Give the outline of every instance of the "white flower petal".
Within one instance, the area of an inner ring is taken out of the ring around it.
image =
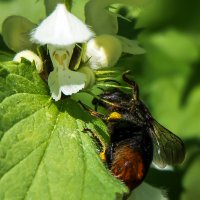
[[[150,200],[148,199],[157,200],[167,200],[169,199],[165,196],[167,196],[165,191],[159,189],[152,186],[148,184],[143,182],[142,184],[133,191],[131,195],[128,199],[129,200],[129,199],[132,200],[130,199],[139,200]]]
[[[49,74],[48,80],[48,84],[50,88],[52,98],[56,101],[58,101],[61,97],[61,90],[58,78],[58,70],[57,68]]]
[[[22,51],[16,54],[14,58],[13,57],[13,61],[20,62],[21,62],[21,58],[24,58],[30,61],[31,62],[33,62],[34,60],[36,68],[38,72],[39,73],[43,71],[43,65],[42,61],[38,55],[33,52],[29,50],[25,50],[23,51]]]
[[[86,49],[86,59],[88,59],[89,64],[92,69],[98,69],[106,67],[111,67],[115,65],[120,57],[122,52],[122,47],[120,41],[115,37],[111,35],[101,35],[88,41]]]
[[[66,95],[71,95],[78,92],[79,91],[85,87],[86,77],[83,73],[72,71],[68,69],[62,70],[63,69],[59,69],[58,73],[59,73],[58,77],[62,93]]]
[[[167,165],[163,168],[162,166],[162,168],[157,165],[153,162],[152,161],[151,167],[157,169],[157,170],[166,171],[174,171],[174,167],[169,165]]]
[[[63,68],[68,68],[73,52],[73,50],[75,46],[73,43],[72,45],[66,46],[64,47],[66,48],[61,47],[63,48],[59,48],[57,47],[52,45],[48,45],[48,49],[50,54],[51,60],[53,64],[54,67]]]
[[[68,69],[57,68],[57,66],[49,75],[48,80],[48,84],[50,88],[52,98],[56,101],[60,100],[61,96],[61,92],[66,95],[72,95],[72,94],[76,93],[85,87],[86,77],[83,73],[79,72],[72,71]]]
[[[56,45],[65,46],[77,43],[81,43],[85,42],[95,35],[94,34],[82,21],[81,21],[75,16],[68,11],[67,10],[64,4],[58,4],[56,8],[52,13],[52,14],[42,21],[40,25],[36,28],[32,34],[32,41],[43,45],[46,44],[51,44]]]

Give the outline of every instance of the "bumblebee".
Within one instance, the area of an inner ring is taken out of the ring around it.
[[[140,184],[144,179],[152,161],[161,168],[163,168],[167,165],[174,165],[180,163],[184,160],[185,152],[182,140],[157,122],[152,116],[148,109],[139,97],[139,88],[135,81],[129,80],[126,73],[122,75],[123,80],[132,88],[132,94],[124,93],[121,89],[107,90],[100,94],[98,98],[94,98],[93,100],[96,110],[89,110],[90,114],[101,119],[106,123],[110,137],[110,145],[105,149],[101,155],[101,158],[105,159],[112,174],[126,184],[131,191]],[[108,111],[107,116],[97,112],[99,105]]]

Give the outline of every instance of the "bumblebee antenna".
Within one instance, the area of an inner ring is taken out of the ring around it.
[[[124,72],[122,76],[122,79],[129,85],[130,85],[133,91],[133,99],[136,100],[139,98],[139,88],[137,84],[134,80],[130,80],[127,76],[128,73],[129,75],[130,71],[129,69],[128,71]]]

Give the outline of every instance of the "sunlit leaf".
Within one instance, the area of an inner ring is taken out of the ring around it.
[[[27,61],[18,65],[13,63],[9,63],[1,64],[0,77],[1,98],[0,109],[0,199],[63,199],[69,199],[73,200],[82,199],[116,199],[117,195],[120,199],[121,194],[127,189],[109,173],[100,159],[97,152],[97,148],[88,133],[83,132],[85,127],[96,127],[91,122],[91,117],[84,111],[80,107],[77,103],[68,98],[64,100],[54,103],[50,97],[48,87],[39,77],[34,65]]]

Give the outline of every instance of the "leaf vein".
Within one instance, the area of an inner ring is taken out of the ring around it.
[[[51,138],[56,128],[59,118],[61,113],[58,111],[54,126],[53,126],[52,130],[49,134],[49,138],[47,140],[47,144],[45,148],[44,153],[43,153],[36,169],[31,182],[27,189],[26,193],[24,197],[24,199],[26,199],[29,191],[30,191],[31,188],[34,182],[35,178],[37,175],[39,168],[40,167],[42,162],[44,158],[50,143]],[[61,108],[59,109],[62,109],[63,104],[61,104]]]
[[[26,120],[30,117],[31,117],[42,110],[43,109],[45,109],[49,104],[49,98],[46,103],[45,102],[45,106],[44,104],[39,110],[37,110],[29,115],[22,119],[21,119],[14,124],[14,125],[10,127],[6,130],[5,129],[4,133],[0,139],[0,143],[4,137],[5,136],[8,131],[9,133],[9,130],[16,126],[21,122]]]
[[[29,152],[28,152],[26,156],[24,156],[24,158],[20,160],[12,166],[6,171],[5,172],[0,178],[1,181],[12,169],[13,169],[26,159],[36,150],[43,144],[47,141],[44,141],[42,142],[36,147]]]
[[[85,191],[84,187],[85,189],[85,182],[86,168],[87,168],[86,163],[86,157],[85,152],[83,148],[83,143],[81,134],[84,132],[78,131],[78,136],[80,140],[80,144],[81,142],[80,146],[82,150],[83,154],[83,157],[82,157],[84,165],[83,168],[83,175],[82,186],[80,194],[81,194],[81,199],[83,199],[84,189]],[[77,125],[78,127],[78,124],[76,120]]]

